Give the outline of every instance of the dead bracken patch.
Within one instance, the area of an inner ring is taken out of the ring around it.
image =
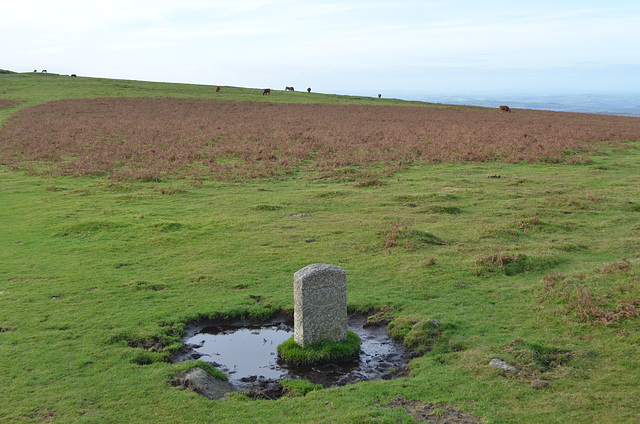
[[[22,109],[7,120],[0,131],[0,162],[28,171],[71,176],[104,175],[116,180],[136,180],[155,181],[165,177],[214,178],[229,180],[285,176],[302,170],[309,178],[330,178],[360,181],[363,186],[378,185],[379,178],[413,165],[449,162],[477,162],[498,161],[519,162],[578,163],[588,161],[587,153],[596,150],[602,141],[619,146],[628,141],[640,141],[640,118],[543,111],[522,110],[517,114],[501,114],[493,109],[473,107],[418,107],[307,104],[282,104],[163,98],[104,98],[60,100]]]
[[[557,316],[566,314],[575,317],[578,321],[597,325],[612,326],[627,320],[640,318],[640,289],[637,284],[638,278],[638,268],[626,258],[619,262],[607,264],[602,269],[598,268],[589,273],[582,272],[572,276],[565,276],[557,272],[545,275],[542,280],[542,291],[539,297],[540,303],[550,303]]]
[[[438,403],[425,403],[415,400],[411,400],[400,397],[397,397],[388,404],[388,407],[395,408],[403,408],[418,422],[426,422],[436,424],[481,424],[482,420],[479,418],[446,404]]]
[[[23,102],[22,101],[10,99],[0,99],[0,109],[5,109],[13,107],[18,105]]]

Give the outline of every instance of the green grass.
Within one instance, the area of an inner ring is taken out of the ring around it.
[[[453,405],[492,423],[638,422],[640,359],[638,317],[632,313],[640,296],[640,194],[640,145],[631,143],[627,151],[595,153],[591,164],[446,164],[412,168],[370,185],[290,178],[233,183],[204,180],[198,187],[183,179],[118,184],[103,178],[51,178],[25,175],[0,165],[0,376],[0,423],[151,422],[340,422],[414,422],[406,412],[385,406],[396,397]],[[238,394],[216,402],[171,385],[173,377],[195,363],[172,364],[166,361],[170,351],[177,348],[186,323],[197,319],[231,317],[266,317],[277,310],[293,310],[292,280],[294,272],[313,262],[340,265],[348,274],[348,306],[351,311],[389,310],[396,336],[421,354],[410,362],[410,377],[308,391],[304,397],[285,397],[276,401],[255,401]],[[215,96],[211,87],[19,74],[0,77],[1,95],[24,99],[23,106],[57,98],[118,95]],[[492,358],[503,359],[524,371],[509,375],[488,366]],[[529,383],[536,377],[551,382],[547,389],[532,390]],[[308,93],[272,93],[271,102],[287,94],[303,97]],[[240,101],[256,91],[236,89]],[[0,110],[2,120],[18,109]],[[387,245],[395,227],[397,245]],[[486,178],[499,172],[501,179]]]
[[[323,341],[317,342],[307,346],[301,346],[295,342],[293,336],[278,346],[278,356],[286,362],[298,366],[309,366],[346,360],[356,358],[360,350],[361,342],[360,337],[352,331],[348,330],[346,340],[339,342]]]
[[[299,397],[304,396],[313,391],[322,389],[322,385],[312,383],[306,380],[282,379],[281,383],[284,389],[283,392],[288,396]]]
[[[406,101],[395,99],[380,99],[373,97],[351,96],[308,92],[304,91],[288,92],[284,88],[271,87],[271,96],[262,96],[263,89],[226,86],[222,86],[220,92],[216,92],[216,85],[209,85],[166,83],[86,77],[71,78],[70,76],[51,73],[13,73],[11,74],[0,74],[0,99],[19,100],[23,103],[8,109],[0,109],[0,123],[13,113],[21,108],[59,99],[114,97],[152,97],[199,98],[223,100],[284,103],[372,104],[381,105],[427,105],[426,103]]]

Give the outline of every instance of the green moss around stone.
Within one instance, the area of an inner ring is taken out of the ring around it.
[[[183,373],[186,373],[190,371],[195,368],[200,368],[202,369],[215,378],[222,381],[227,381],[228,379],[227,375],[222,371],[211,364],[201,360],[197,360],[193,361],[185,361],[175,364],[176,371]]]
[[[346,340],[342,342],[335,342],[325,341],[316,343],[303,347],[296,343],[292,337],[278,346],[278,355],[286,362],[300,366],[315,365],[323,363],[337,362],[350,359],[357,357],[360,351],[361,341],[359,336],[352,331],[348,331]]]

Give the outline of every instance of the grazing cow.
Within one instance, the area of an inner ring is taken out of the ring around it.
[[[32,71],[35,73],[37,73],[37,70]]]
[[[76,74],[71,74],[70,76],[74,78],[78,77],[77,76]]]
[[[294,88],[295,87],[290,86],[292,87],[288,87],[288,86],[284,89],[287,91],[295,91]]]
[[[309,88],[311,87],[307,88],[308,93],[311,93],[311,88]]]
[[[40,72],[44,73],[47,73],[47,70],[43,70]]]
[[[507,106],[505,105],[501,105],[499,108],[501,112],[507,112],[511,113],[511,109]]]
[[[381,98],[381,94],[378,94],[378,98]]]
[[[262,94],[265,95],[270,95],[271,91],[268,87],[266,90],[265,88]]]
[[[220,92],[221,88],[222,87],[218,86],[216,88],[216,92]]]

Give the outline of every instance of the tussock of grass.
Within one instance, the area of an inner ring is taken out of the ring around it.
[[[432,351],[437,354],[443,354],[464,349],[461,343],[451,343],[451,338],[456,330],[457,326],[450,323],[441,323],[435,319],[416,320],[409,317],[400,317],[389,323],[388,327],[388,331],[391,336],[396,339],[402,340],[404,346],[419,354],[423,354]]]
[[[640,212],[640,203],[628,202],[627,204],[626,202],[626,207],[629,211],[636,212]]]
[[[271,205],[258,205],[250,208],[255,211],[274,211],[282,209],[282,207],[281,206]]]
[[[312,391],[321,390],[323,385],[313,383],[309,381],[303,380],[284,379],[279,381],[283,388],[283,392],[286,396],[295,397],[303,397]]]
[[[481,258],[475,261],[477,275],[485,275],[489,273],[493,273],[500,271],[509,276],[533,270],[531,259],[525,255],[521,254],[517,254],[513,255],[500,253]]]
[[[400,224],[393,222],[390,229],[378,233],[383,239],[385,249],[389,249],[397,247],[403,247],[408,250],[413,250],[430,245],[437,245],[441,246],[447,244],[445,241],[431,233],[421,230],[409,229],[408,226],[401,227]]]
[[[73,224],[65,226],[56,232],[55,235],[61,237],[76,235],[88,235],[93,234],[107,230],[123,227],[123,224],[109,221],[92,221],[88,222],[85,222]]]
[[[579,244],[567,243],[569,244],[555,245],[553,247],[554,249],[562,251],[571,253],[572,252],[579,252],[589,250],[588,246],[587,246],[583,244]]]
[[[152,283],[145,281],[135,281],[123,284],[122,287],[130,289],[134,291],[140,291],[144,290],[159,291],[166,289],[166,286],[161,284],[156,283]]]
[[[596,325],[612,326],[617,325],[624,321],[640,317],[640,288],[637,283],[639,274],[637,265],[633,266],[627,258],[617,262],[606,264],[602,269],[598,268],[588,272],[583,272],[567,277],[558,272],[545,275],[542,280],[542,293],[539,298],[541,302],[554,304],[557,311],[575,318],[579,321]]]
[[[458,214],[462,213],[462,209],[458,207],[452,206],[434,206],[430,209],[432,213],[453,214]]]
[[[316,197],[321,198],[335,198],[345,196],[349,195],[347,194],[349,193],[342,191],[327,191],[316,194]]]
[[[378,178],[372,178],[374,179],[369,179],[362,181],[356,183],[355,186],[358,187],[372,187],[379,186],[383,184]]]
[[[279,345],[277,350],[280,358],[286,362],[300,366],[304,366],[335,362],[353,359],[359,355],[361,343],[360,338],[357,334],[349,330],[345,341],[339,342],[322,341],[311,345],[302,347],[295,342],[293,336],[291,338]]]
[[[140,365],[147,365],[158,362],[168,362],[170,359],[170,352],[153,352],[145,350],[139,349],[135,349],[130,355],[130,362]]]
[[[481,276],[486,276],[499,273],[509,276],[512,276],[528,272],[539,271],[543,270],[560,262],[559,259],[551,257],[544,258],[538,257],[530,257],[524,254],[508,254],[500,253],[478,259],[474,262],[476,275]]]
[[[411,205],[422,203],[426,201],[432,197],[431,195],[411,195],[406,194],[394,196],[393,200],[400,203]]]
[[[525,376],[533,376],[552,371],[558,367],[567,365],[571,359],[575,356],[570,350],[546,345],[539,342],[530,342],[521,338],[518,338],[504,347],[502,351],[508,362],[524,372]]]

